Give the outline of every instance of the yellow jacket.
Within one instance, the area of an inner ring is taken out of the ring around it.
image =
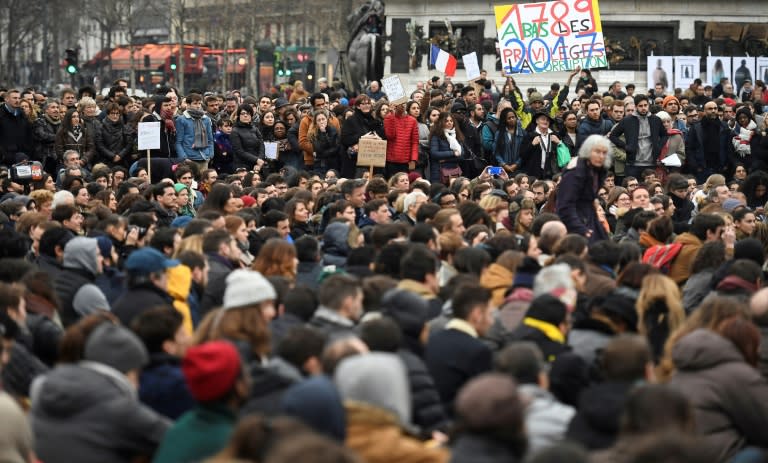
[[[178,265],[167,270],[168,282],[168,286],[167,291],[173,299],[173,306],[183,316],[183,326],[185,330],[189,335],[193,335],[194,329],[188,299],[190,293],[192,280],[191,269],[183,265]]]

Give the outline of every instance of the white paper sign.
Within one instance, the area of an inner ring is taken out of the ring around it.
[[[694,81],[695,79],[700,78],[700,58],[697,56],[679,56],[675,58],[674,87],[683,89],[687,89]]]
[[[674,153],[670,155],[661,160],[662,164],[668,167],[681,167],[682,163],[677,153]]]
[[[467,80],[472,80],[480,78],[480,70],[477,55],[475,51],[471,53],[463,56],[462,58],[466,72],[467,76]]]
[[[137,138],[139,150],[143,150],[160,149],[160,121],[156,122],[139,122],[138,127],[138,134]]]
[[[405,90],[398,75],[394,75],[382,79],[382,89],[387,96],[390,103],[394,105],[404,103],[407,101],[407,97],[405,93]]]
[[[264,142],[265,150],[265,156],[267,159],[276,160],[278,156],[278,142]]]

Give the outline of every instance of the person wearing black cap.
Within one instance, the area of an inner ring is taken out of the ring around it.
[[[557,146],[561,141],[551,128],[555,124],[553,119],[547,112],[541,111],[534,114],[532,123],[527,128],[527,132],[522,145],[520,153],[522,160],[522,171],[537,178],[550,178],[555,174],[560,172],[557,161]]]
[[[134,318],[145,311],[160,305],[171,305],[174,301],[167,291],[168,278],[166,274],[166,269],[179,265],[179,261],[167,259],[160,251],[150,247],[146,247],[131,253],[124,265],[127,276],[128,290],[113,304],[113,312],[125,326],[130,326]]]

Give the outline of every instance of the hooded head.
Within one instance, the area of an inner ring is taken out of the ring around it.
[[[99,262],[99,257],[100,253],[97,239],[93,238],[77,237],[70,240],[66,245],[64,249],[63,262],[63,267],[73,269],[84,270],[95,276],[101,273],[101,266]]]
[[[337,368],[334,376],[336,385],[343,399],[365,403],[385,410],[395,415],[403,426],[410,425],[411,419],[410,392],[405,368],[398,356],[390,353],[373,352],[368,354],[352,356],[343,360]]]
[[[347,256],[350,249],[348,242],[350,228],[349,224],[341,222],[335,222],[328,225],[323,235],[323,251],[330,254],[342,256]]]
[[[305,380],[290,387],[283,395],[281,399],[281,408],[284,413],[298,418],[316,431],[325,435],[335,440],[343,443],[346,437],[346,424],[345,413],[338,390],[327,377],[322,375]]]

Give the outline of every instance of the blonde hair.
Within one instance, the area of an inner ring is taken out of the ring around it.
[[[648,315],[648,311],[655,302],[662,302],[666,308],[666,313],[660,314],[658,322],[663,318],[671,333],[676,330],[683,324],[685,317],[685,313],[681,301],[682,297],[678,286],[672,279],[665,275],[661,274],[649,274],[643,278],[640,292],[636,304],[636,309],[638,313],[638,332],[643,335],[647,336],[649,334],[646,322]]]
[[[184,251],[193,251],[200,254],[204,254],[203,249],[203,234],[197,234],[182,239],[173,257],[176,258]]]

